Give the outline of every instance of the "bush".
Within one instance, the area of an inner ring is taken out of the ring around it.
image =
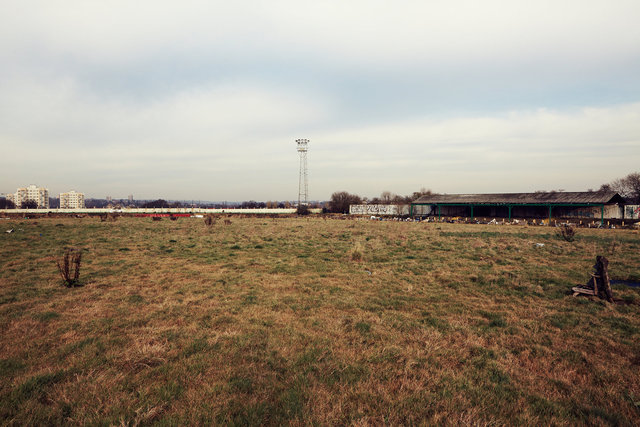
[[[306,205],[299,205],[296,211],[297,215],[309,215],[311,212],[308,206]]]
[[[104,214],[101,214],[100,217],[101,222],[106,222],[104,221],[111,222],[115,222],[117,219],[117,215],[116,215],[112,213],[108,213]]]
[[[4,198],[0,198],[0,209],[13,209],[15,208],[15,204],[10,200],[8,200]]]
[[[558,232],[558,236],[562,238],[566,241],[569,242],[573,242],[575,238],[576,232],[574,227],[568,224],[564,224],[559,228]]]
[[[80,269],[82,256],[81,250],[76,248],[66,249],[62,259],[57,264],[58,269],[65,283],[65,287],[77,287],[82,286],[79,282]]]
[[[334,192],[331,197],[329,204],[331,212],[336,213],[341,213],[345,214],[349,213],[349,209],[350,205],[355,204],[359,204],[363,201],[359,196],[343,191],[339,192]]]
[[[208,227],[210,227],[216,223],[216,220],[213,214],[209,214],[205,216],[204,221],[205,225]]]
[[[38,203],[34,200],[26,200],[22,202],[20,208],[23,209],[37,209],[38,207]]]
[[[361,245],[360,244],[356,244],[352,250],[351,249],[350,257],[352,261],[359,262],[363,260],[363,249]]]

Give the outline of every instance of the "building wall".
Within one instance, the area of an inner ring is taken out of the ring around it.
[[[585,218],[600,219],[602,215],[602,211],[600,207],[585,207],[581,208],[557,208],[553,210],[553,216],[560,218]],[[622,219],[624,211],[624,207],[620,205],[606,205],[604,208],[604,219]]]
[[[599,206],[591,207],[554,207],[552,210],[552,218],[581,218],[597,220],[601,218],[602,212]],[[628,205],[626,206],[614,204],[604,206],[604,219],[637,219],[639,214],[637,205]],[[549,214],[548,206],[512,206],[511,218],[548,218]],[[503,218],[508,218],[508,208],[505,206],[488,206],[474,205],[474,217]],[[470,217],[471,213],[469,206],[441,206],[441,215],[451,217]],[[414,208],[414,215],[419,216],[418,209],[426,206],[416,205]],[[436,206],[431,212],[423,215],[438,215],[438,209]]]
[[[409,215],[410,209],[410,205],[389,205],[374,204],[370,205],[350,205],[349,213],[353,215],[395,216],[400,215]]]
[[[29,185],[28,187],[22,188],[18,188],[15,194],[6,196],[8,200],[10,200],[19,208],[21,204],[25,201],[32,200],[36,202],[39,208],[49,209],[49,194],[48,189],[42,187],[38,187],[34,185]]]
[[[65,193],[60,193],[59,198],[60,196],[60,209],[81,209],[85,207],[84,197],[84,193],[79,193],[72,190],[72,191]]]
[[[624,218],[627,219],[640,219],[640,205],[625,205],[624,208]]]

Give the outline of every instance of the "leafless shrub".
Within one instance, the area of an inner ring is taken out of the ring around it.
[[[117,216],[115,214],[111,213],[107,213],[105,214],[101,214],[100,217],[100,221],[103,222],[107,221],[110,222],[114,222],[117,220]]]
[[[356,244],[352,250],[351,249],[350,257],[352,261],[360,262],[363,258],[363,249],[361,245],[360,244]]]
[[[152,220],[155,221],[162,221],[162,217],[158,217],[154,216],[153,218],[152,216]]]
[[[206,226],[209,227],[210,227],[216,224],[216,220],[214,215],[213,214],[209,214],[205,216],[204,221]]]
[[[178,220],[179,217],[171,215],[170,218],[170,220],[174,221]]]
[[[80,269],[82,256],[81,249],[75,248],[67,248],[61,260],[57,262],[58,269],[65,283],[65,287],[77,287],[82,286],[79,282]]]
[[[233,222],[229,219],[225,219],[224,222],[225,225],[231,225],[232,223]]]
[[[309,205],[304,205],[302,204],[298,206],[296,211],[297,215],[303,216],[305,215],[309,215],[311,212],[308,206]]]
[[[568,224],[563,224],[558,230],[557,232],[559,237],[563,239],[568,242],[573,242],[575,238],[576,232],[575,228],[572,226]]]
[[[610,255],[614,255],[618,247],[620,246],[618,242],[617,241],[617,237],[614,233],[614,238],[611,242],[609,246],[609,253]]]

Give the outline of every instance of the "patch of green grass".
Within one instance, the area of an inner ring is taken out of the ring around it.
[[[191,342],[184,351],[184,356],[189,357],[199,353],[205,352],[209,347],[208,342],[206,338],[198,338],[191,341]]]
[[[31,377],[21,384],[11,392],[8,400],[13,405],[17,405],[33,397],[39,397],[46,393],[50,387],[65,380],[68,374],[68,372],[64,370],[59,370],[55,372],[42,374]]]
[[[426,311],[422,311],[422,316],[419,321],[422,324],[428,327],[434,328],[442,332],[445,332],[450,329],[450,323],[445,319],[441,319]]]
[[[502,313],[492,312],[488,312],[484,311],[480,313],[488,320],[488,328],[499,328],[506,327],[507,323]]]
[[[229,379],[229,385],[232,390],[238,392],[248,394],[252,394],[254,386],[252,379],[247,377],[234,376]]]
[[[358,321],[354,326],[354,327],[360,334],[365,335],[371,332],[371,326],[368,322],[362,321]]]
[[[47,322],[51,320],[60,318],[60,314],[56,312],[50,311],[45,311],[47,312],[37,313],[32,317],[35,317],[33,318],[42,322]]]
[[[143,302],[144,300],[144,299],[141,295],[137,294],[133,294],[128,297],[128,302],[132,304],[138,304]]]
[[[620,334],[624,337],[629,338],[640,333],[640,328],[632,323],[628,319],[615,317],[605,317],[604,320],[611,328]]]
[[[549,323],[556,328],[563,329],[571,327],[575,327],[579,325],[580,321],[578,317],[570,313],[556,313],[549,316],[548,319]]]
[[[0,378],[10,377],[21,371],[25,368],[26,364],[22,361],[15,358],[9,358],[7,359],[0,359]]]
[[[170,380],[165,384],[158,388],[158,395],[161,401],[169,403],[176,400],[180,398],[184,392],[184,388],[179,382]]]
[[[257,295],[253,294],[248,294],[250,295],[245,295],[243,298],[243,305],[252,305],[257,304],[258,299]]]

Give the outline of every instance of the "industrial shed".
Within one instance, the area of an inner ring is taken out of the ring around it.
[[[602,224],[605,218],[624,218],[623,199],[618,193],[610,191],[601,192],[547,192],[525,193],[475,194],[461,194],[425,195],[411,203],[410,215],[415,216],[433,215],[442,216],[461,216],[473,218],[478,217],[525,218],[580,218],[600,219]]]

